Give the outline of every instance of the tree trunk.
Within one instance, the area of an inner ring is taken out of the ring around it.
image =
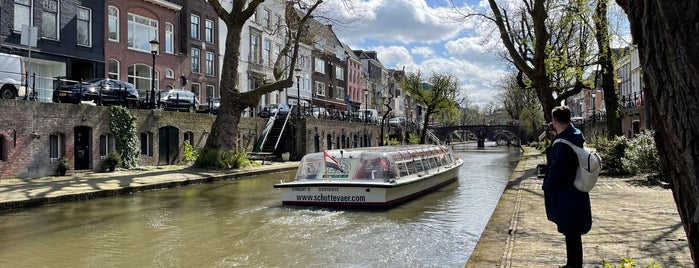
[[[699,71],[699,31],[696,23],[699,19],[699,1],[629,0],[617,0],[618,4],[624,9],[629,19],[634,42],[638,47],[645,88],[646,105],[650,105],[652,124],[655,130],[655,139],[663,164],[663,171],[670,180],[674,198],[683,223],[693,260],[695,260],[699,246],[699,215],[696,210],[699,199],[698,185],[699,141],[697,135],[699,127]]]
[[[419,143],[421,144],[425,144],[426,140],[426,134],[428,130],[429,120],[430,117],[432,113],[432,109],[428,108],[425,113],[425,118],[423,123],[423,127],[421,132],[420,137]]]
[[[615,79],[614,65],[612,55],[609,38],[608,23],[607,13],[609,0],[599,0],[595,9],[595,36],[600,52],[599,60],[602,67],[602,75],[601,86],[604,93],[605,107],[608,115],[606,119],[608,133],[607,134],[608,137],[620,136],[623,135],[621,127],[619,100]]]
[[[237,150],[236,140],[238,132],[238,125],[243,110],[247,107],[239,89],[236,87],[238,83],[238,63],[240,56],[239,48],[242,28],[228,27],[228,31],[226,39],[226,48],[222,66],[220,90],[221,98],[221,103],[218,114],[212,126],[211,131],[205,145],[205,149]]]

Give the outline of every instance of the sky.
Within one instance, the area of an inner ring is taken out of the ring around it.
[[[493,100],[498,91],[497,84],[510,67],[499,55],[503,52],[498,35],[493,35],[494,26],[476,21],[465,21],[453,18],[455,13],[448,0],[368,0],[360,1],[346,0],[344,8],[332,8],[333,12],[341,12],[338,19],[343,25],[334,25],[333,29],[340,40],[348,45],[353,49],[370,50],[376,51],[379,59],[385,68],[404,69],[408,72],[421,72],[425,78],[434,73],[449,73],[455,76],[460,82],[461,95],[467,97],[472,105],[483,107]],[[470,4],[478,5],[480,1],[470,1]],[[348,4],[353,10],[347,10]],[[333,1],[337,4],[343,1]]]
[[[462,96],[466,96],[471,104],[484,108],[491,102],[497,103],[496,96],[500,90],[498,86],[501,79],[514,68],[502,56],[505,52],[494,24],[478,19],[454,19],[458,15],[449,0],[335,0],[326,2],[325,10],[320,12],[326,12],[340,23],[333,25],[333,29],[340,40],[354,49],[377,51],[378,58],[386,68],[397,69],[404,69],[408,72],[421,72],[425,78],[434,73],[450,73],[458,79]],[[486,0],[453,0],[454,4],[463,7],[467,5],[476,10],[490,10]]]

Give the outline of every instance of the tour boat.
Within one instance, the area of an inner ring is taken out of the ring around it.
[[[290,205],[336,206],[387,207],[412,199],[455,181],[458,175],[458,169],[463,163],[458,157],[454,157],[451,149],[447,146],[435,145],[408,145],[404,146],[396,146],[374,147],[334,150],[308,154],[302,158],[294,181],[277,183],[273,188],[280,188],[282,204]]]

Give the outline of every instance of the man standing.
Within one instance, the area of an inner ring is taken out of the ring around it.
[[[563,143],[559,142],[547,148],[546,153],[548,168],[542,186],[544,193],[546,213],[548,220],[556,223],[558,232],[565,235],[567,258],[567,263],[565,267],[582,267],[583,259],[583,252],[581,235],[590,231],[592,222],[589,194],[578,190],[574,185],[576,171],[579,165],[577,155],[571,147]],[[552,118],[551,129],[556,134],[553,140],[560,139],[565,139],[579,147],[583,147],[584,139],[581,131],[570,124],[571,112],[567,106],[558,106],[552,110]]]

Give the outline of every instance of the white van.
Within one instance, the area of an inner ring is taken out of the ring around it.
[[[22,75],[24,71],[24,67],[21,56],[15,55],[0,53],[0,97],[4,99],[14,99],[21,96],[25,96],[26,92],[22,82]]]
[[[367,122],[374,123],[380,123],[380,118],[377,110],[375,109],[359,109],[358,111],[360,120]]]

